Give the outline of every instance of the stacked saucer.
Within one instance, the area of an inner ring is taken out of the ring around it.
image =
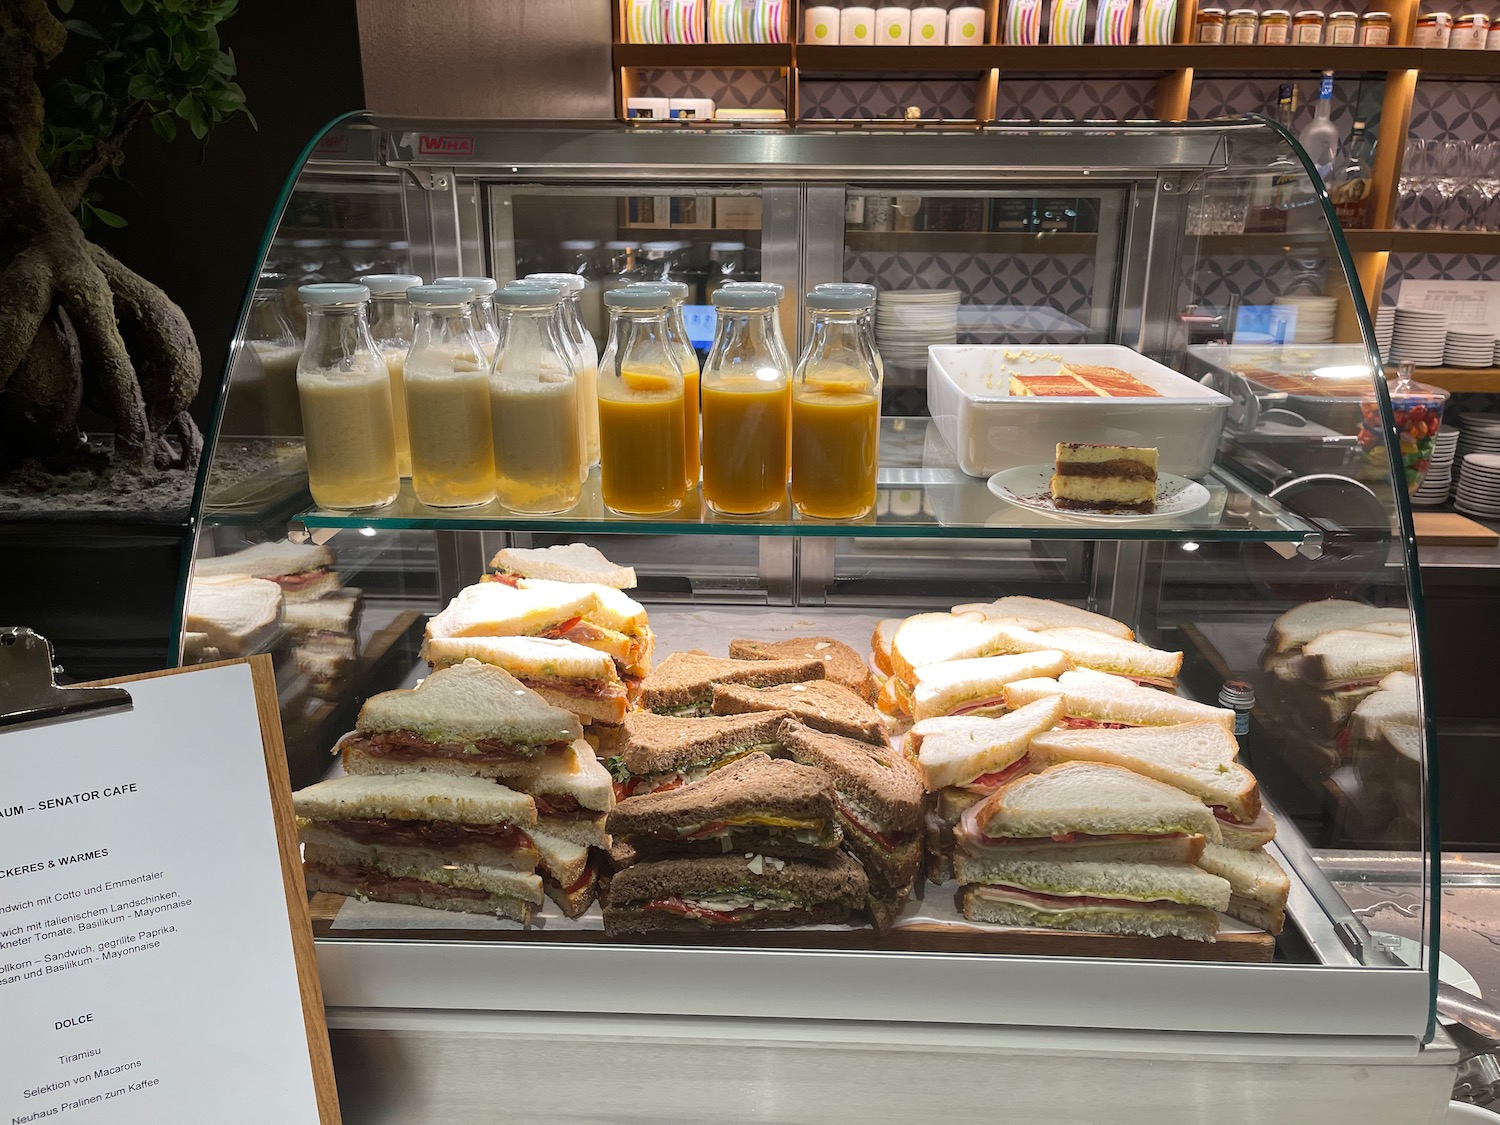
[[[1286,338],[1287,343],[1326,343],[1332,341],[1338,304],[1337,298],[1318,295],[1293,294],[1273,298],[1273,305],[1286,311],[1291,321],[1291,329]]]
[[[1442,311],[1398,306],[1395,312],[1390,361],[1395,363],[1410,362],[1419,366],[1438,366],[1442,365],[1446,341],[1448,314]]]
[[[1444,363],[1449,366],[1478,368],[1489,367],[1494,363],[1497,344],[1496,335],[1479,327],[1469,326],[1461,328],[1451,328],[1447,330],[1444,354]]]
[[[1433,449],[1429,464],[1420,486],[1411,498],[1412,505],[1422,507],[1431,507],[1440,505],[1446,502],[1452,490],[1453,464],[1461,431],[1454,427],[1443,425],[1435,436]]]
[[[1382,360],[1388,362],[1391,348],[1395,319],[1395,306],[1387,305],[1382,305],[1376,311],[1374,322],[1374,328],[1378,351]]]
[[[1454,506],[1462,513],[1493,519],[1500,518],[1500,453],[1475,453],[1465,456],[1460,471]]]
[[[960,294],[957,290],[903,290],[880,292],[877,297],[876,336],[882,358],[888,364],[925,370],[929,345],[957,343]]]

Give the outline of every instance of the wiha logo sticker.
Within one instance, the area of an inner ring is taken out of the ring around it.
[[[417,156],[471,156],[474,152],[474,137],[470,135],[419,135]]]

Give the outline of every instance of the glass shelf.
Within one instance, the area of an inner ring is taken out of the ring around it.
[[[1211,494],[1207,504],[1182,518],[1118,523],[1031,511],[1006,503],[990,492],[985,479],[967,476],[959,468],[933,422],[927,419],[883,418],[878,512],[857,520],[827,521],[800,517],[785,503],[778,511],[761,516],[727,516],[710,511],[696,490],[682,510],[667,516],[631,517],[611,512],[601,501],[597,468],[589,474],[580,503],[568,512],[549,516],[516,514],[498,503],[461,510],[431,508],[419,502],[406,481],[394,503],[375,511],[351,513],[309,508],[291,519],[305,528],[369,528],[393,530],[506,530],[566,534],[602,533],[899,538],[924,537],[1170,540],[1187,536],[1201,541],[1312,542],[1319,538],[1318,529],[1219,468],[1201,482]]]

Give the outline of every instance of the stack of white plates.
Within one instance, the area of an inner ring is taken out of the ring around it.
[[[1395,323],[1395,306],[1387,305],[1382,305],[1376,311],[1374,322],[1374,328],[1378,350],[1382,360],[1388,360]]]
[[[1287,343],[1325,343],[1332,342],[1338,303],[1337,298],[1317,295],[1288,295],[1274,298],[1273,304],[1287,311],[1292,317],[1291,329],[1286,337]]]
[[[1492,366],[1497,344],[1496,336],[1491,332],[1475,327],[1451,328],[1447,331],[1443,362],[1450,366],[1479,368]]]
[[[876,336],[881,355],[886,363],[926,370],[928,345],[957,343],[960,294],[954,290],[903,290],[880,292],[877,297]]]
[[[1493,519],[1500,518],[1500,453],[1475,453],[1466,456],[1461,466],[1454,506],[1461,512]]]
[[[1500,368],[1500,338],[1497,338],[1493,357],[1494,365]]]
[[[1419,488],[1411,497],[1412,505],[1426,507],[1441,505],[1446,502],[1452,490],[1453,463],[1461,431],[1454,427],[1443,425],[1434,438],[1434,447],[1427,471]]]
[[[1442,366],[1446,341],[1448,314],[1442,311],[1399,306],[1396,308],[1390,358],[1392,362],[1410,362],[1420,366]]]

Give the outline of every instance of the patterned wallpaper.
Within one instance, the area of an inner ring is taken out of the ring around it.
[[[964,306],[1009,305],[1046,306],[1087,324],[1094,299],[1094,258],[1087,254],[1058,255],[987,253],[883,253],[845,252],[844,280],[875,285],[882,290],[957,288]]]
[[[662,70],[642,69],[637,71],[638,95],[645,97],[676,97],[711,98],[719,108],[786,108],[786,80],[777,69],[682,69]]]
[[[1500,281],[1500,255],[1448,254],[1403,254],[1391,253],[1382,294],[1382,303],[1392,304],[1396,302],[1401,280],[1405,278],[1423,280],[1443,279]]]
[[[971,80],[880,81],[858,80],[822,80],[804,79],[799,84],[800,114],[803,119],[824,119],[861,120],[902,118],[907,106],[917,106],[926,119],[972,119],[975,115],[976,83]]]
[[[1082,121],[1150,119],[1154,117],[1155,80],[1146,78],[1092,78],[1023,78],[1002,80],[997,93],[996,118],[1002,120],[1075,120]]]
[[[1486,141],[1500,141],[1500,86],[1491,81],[1463,82],[1418,80],[1413,103],[1410,132],[1412,136],[1430,140],[1459,140],[1475,143]]]
[[[1310,119],[1312,102],[1316,99],[1318,79],[1302,74],[1282,76],[1195,76],[1190,96],[1188,115],[1189,119],[1207,119],[1257,113],[1274,117],[1278,87],[1290,81],[1298,86],[1298,114],[1293,125],[1298,129]],[[1359,83],[1352,81],[1335,81],[1332,120],[1342,135],[1347,135],[1353,123],[1354,106],[1360,90]]]

